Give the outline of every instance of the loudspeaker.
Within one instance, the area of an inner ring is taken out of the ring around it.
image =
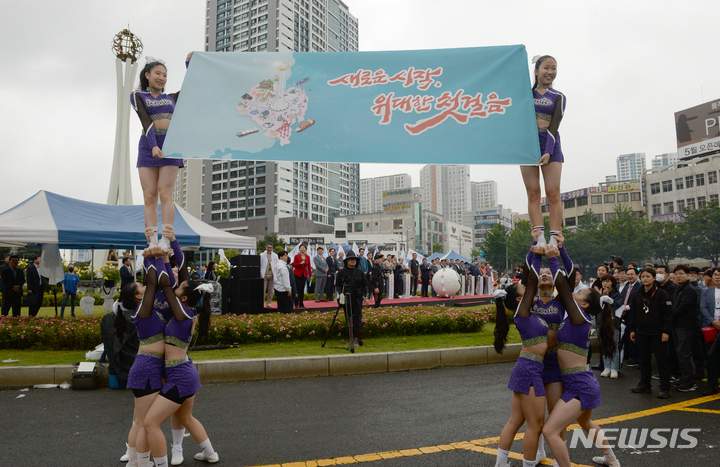
[[[247,314],[259,314],[263,312],[263,291],[264,279],[257,277],[249,279],[243,279],[235,278],[221,279],[222,291],[222,314],[230,313],[237,314],[249,313]]]
[[[241,267],[246,266],[253,266],[260,267],[260,255],[237,255],[230,259],[231,264],[237,266]]]
[[[232,277],[236,278],[247,279],[254,279],[260,277],[260,268],[253,266],[249,267],[243,266],[238,267],[232,267],[231,272]]]

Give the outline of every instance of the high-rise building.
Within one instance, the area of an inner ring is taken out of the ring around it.
[[[677,153],[664,153],[666,154],[656,155],[652,161],[652,168],[672,165],[678,163],[678,158]]]
[[[617,156],[617,182],[635,180],[640,180],[642,177],[646,169],[646,157],[645,153],[634,153],[630,154]]]
[[[235,233],[260,237],[269,233],[302,234],[332,232],[335,218],[359,213],[360,207],[359,163],[274,162],[258,161],[190,160],[179,173],[174,196],[175,200],[190,213],[220,229]],[[206,14],[206,51],[225,52],[297,52],[358,51],[358,20],[350,14],[348,7],[340,0],[208,0]]]
[[[490,181],[476,182],[471,182],[471,210],[475,210],[499,205],[498,204],[498,196],[497,183],[491,180]]]
[[[470,171],[469,165],[427,165],[421,169],[421,185],[424,208],[442,215],[446,221],[462,224],[464,213],[471,210],[472,205],[471,196]]]
[[[378,212],[383,210],[383,193],[400,189],[408,189],[412,187],[411,178],[408,174],[398,174],[394,175],[371,178],[360,179],[360,214]]]

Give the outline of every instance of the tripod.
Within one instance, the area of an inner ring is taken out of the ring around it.
[[[352,316],[352,302],[350,293],[346,292],[344,295],[345,301],[344,308],[347,326],[348,326],[349,338],[349,347],[332,347],[335,348],[340,348],[348,350],[352,353],[354,353],[354,332]],[[331,325],[328,330],[325,340],[321,346],[324,348],[326,344],[341,308],[343,308],[342,304],[339,303]]]

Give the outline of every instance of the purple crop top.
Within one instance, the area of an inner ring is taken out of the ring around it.
[[[167,344],[172,345],[186,349],[188,348],[192,338],[192,333],[193,319],[195,315],[194,311],[181,304],[184,314],[190,319],[185,319],[181,321],[177,321],[174,316],[170,320],[165,330],[166,342]]]
[[[548,88],[545,94],[541,94],[537,89],[533,90],[536,115],[536,120],[544,120],[552,122],[556,110],[559,110],[559,114],[555,119],[561,119],[564,114],[566,103],[566,98],[562,93],[552,88]],[[545,148],[541,148],[544,154],[548,153],[552,155],[555,148],[557,130],[548,132],[548,136],[546,141]],[[556,104],[560,98],[562,104],[560,109],[556,109]],[[558,120],[555,126],[560,125]]]
[[[538,315],[544,319],[549,329],[558,330],[566,314],[563,305],[555,298],[553,298],[546,303],[539,299],[533,304],[533,313]],[[554,280],[559,272],[559,260],[555,257],[548,258],[549,266]]]
[[[588,317],[580,307],[578,308],[587,322],[577,325],[572,325],[569,317],[564,320],[558,331],[558,349],[566,350],[580,355],[587,356],[590,344],[589,337],[589,333],[592,325]]]
[[[143,302],[140,303],[132,317],[133,321],[137,328],[140,345],[147,345],[164,340],[165,338],[164,334],[166,325],[165,320],[160,313],[153,309],[149,317],[141,318],[138,315]],[[162,264],[162,258],[158,261],[151,261],[151,265],[146,262],[146,267],[148,271],[152,268],[157,271],[160,262]]]

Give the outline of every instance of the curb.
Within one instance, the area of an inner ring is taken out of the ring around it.
[[[521,348],[521,344],[507,344],[503,354],[497,354],[492,346],[482,346],[376,353],[258,359],[216,360],[194,362],[202,383],[249,381],[309,377],[336,376],[418,370],[424,370],[445,367],[479,365],[517,361]],[[12,366],[0,367],[0,388],[26,387],[38,384],[61,384],[64,380],[71,384],[73,365],[58,365],[56,366]],[[105,370],[100,377],[101,386],[108,387],[108,374]],[[593,348],[597,349],[597,339],[591,338]]]

